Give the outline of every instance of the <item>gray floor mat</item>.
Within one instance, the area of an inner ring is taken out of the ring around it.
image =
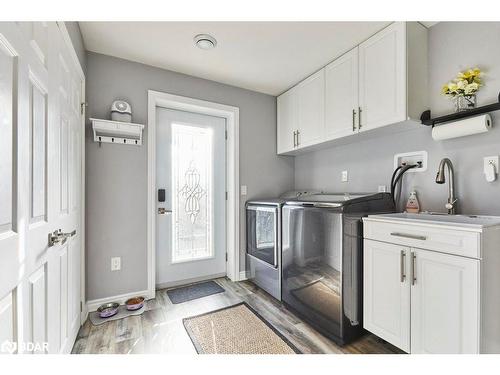
[[[225,291],[220,285],[213,281],[204,282],[168,290],[166,292],[169,298],[173,304],[177,304],[208,296],[211,295],[224,292]]]

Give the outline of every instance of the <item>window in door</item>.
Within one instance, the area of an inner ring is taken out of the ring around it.
[[[213,172],[212,168],[213,162],[213,129],[181,124],[172,124],[172,181],[173,185],[172,194],[173,211],[172,230],[173,238],[172,263],[177,263],[210,258],[214,256],[213,241]]]

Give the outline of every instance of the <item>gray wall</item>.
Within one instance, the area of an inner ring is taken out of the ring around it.
[[[333,191],[376,191],[379,185],[389,185],[393,167],[393,157],[395,153],[424,150],[429,152],[429,167],[427,172],[410,174],[405,179],[406,190],[402,200],[405,204],[408,190],[414,187],[417,190],[422,208],[426,210],[443,211],[447,196],[447,187],[434,182],[439,161],[444,157],[449,157],[455,165],[457,188],[461,211],[465,213],[500,215],[500,180],[489,184],[483,177],[483,156],[500,155],[500,111],[493,114],[495,128],[489,133],[439,142],[434,141],[431,137],[431,129],[423,126],[415,126],[415,130],[386,136],[375,137],[358,143],[329,148],[295,157],[295,187],[321,189]],[[460,69],[477,66],[485,71],[485,84],[478,96],[479,105],[496,102],[500,88],[500,23],[489,23],[485,22],[471,23],[450,22],[437,24],[429,30],[429,93],[430,105],[434,115],[453,112],[452,103],[440,94],[441,85],[453,78]],[[340,183],[341,170],[349,170],[349,183]]]
[[[65,25],[67,29],[74,48],[83,70],[86,74],[86,51],[83,39],[80,28],[78,22],[74,21],[64,21]]]
[[[248,186],[248,196],[241,198],[241,253],[244,260],[244,201],[253,197],[276,196],[294,186],[294,158],[276,156],[276,98],[271,96],[103,55],[87,53],[87,98],[89,105],[87,113],[89,117],[108,118],[111,102],[119,98],[128,101],[132,106],[134,122],[147,124],[147,90],[151,89],[240,107],[240,184]],[[140,147],[104,144],[99,148],[97,143],[92,142],[89,125],[86,142],[86,186],[87,296],[89,300],[147,289],[146,262],[147,145]],[[110,260],[112,256],[122,256],[122,271],[110,272]],[[147,128],[144,135],[147,141]]]

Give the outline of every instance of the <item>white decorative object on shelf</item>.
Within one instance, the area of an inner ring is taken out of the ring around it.
[[[142,145],[143,134],[144,125],[140,124],[130,123],[115,121],[90,118],[92,122],[92,126],[95,142],[99,142],[133,145]]]
[[[111,110],[111,120],[114,121],[129,122],[129,124],[132,120],[132,112],[130,104],[122,100],[117,100],[112,103]]]

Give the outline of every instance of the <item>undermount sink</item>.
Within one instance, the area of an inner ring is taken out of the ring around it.
[[[486,227],[500,224],[500,217],[496,216],[463,215],[451,215],[444,213],[438,213],[426,212],[417,214],[411,213],[400,213],[376,215],[370,215],[371,218],[378,218],[387,220],[404,221],[425,222],[435,224],[444,224],[464,226]]]

